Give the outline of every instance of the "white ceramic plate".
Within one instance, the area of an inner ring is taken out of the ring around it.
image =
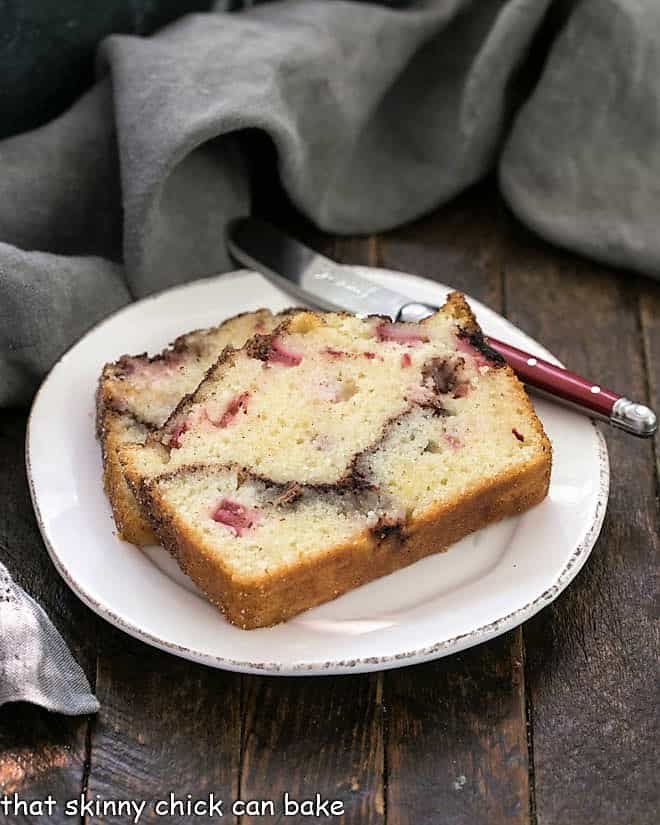
[[[206,602],[160,547],[142,551],[116,538],[109,506],[102,489],[100,453],[94,430],[94,395],[101,366],[127,352],[157,351],[183,331],[214,324],[235,313],[264,306],[276,311],[291,305],[291,299],[254,273],[242,271],[188,284],[128,306],[96,326],[62,357],[44,382],[34,402],[28,429],[27,461],[32,497],[43,538],[57,569],[74,592],[97,613],[126,632],[171,653],[212,666],[240,671],[291,674],[360,672],[411,664],[446,655],[485,641],[523,622],[553,600],[571,581],[585,561],[599,533],[606,507],[609,479],[607,451],[602,436],[591,420],[546,401],[535,402],[555,452],[549,498],[531,511],[475,533],[444,553],[428,558],[272,628],[244,631],[227,623],[216,609]],[[441,304],[449,287],[400,273],[362,268],[361,274],[422,301]],[[470,300],[485,332],[553,361],[547,351],[494,312]]]

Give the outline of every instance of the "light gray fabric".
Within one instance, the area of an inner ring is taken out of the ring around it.
[[[522,220],[551,240],[612,263],[660,276],[660,236],[654,225],[660,206],[660,8],[656,0],[582,0],[551,47],[545,68],[523,108],[515,90],[534,79],[527,57],[552,0],[420,0],[396,9],[377,4],[318,0],[282,0],[231,12],[188,15],[152,37],[112,36],[99,49],[100,82],[61,117],[41,129],[0,142],[0,404],[25,403],[52,362],[88,325],[123,303],[177,283],[231,268],[222,233],[227,220],[251,210],[246,130],[261,130],[275,143],[281,180],[294,203],[321,228],[342,234],[384,231],[433,209],[498,165],[503,193]]]
[[[9,401],[28,401],[31,387],[38,383],[56,355],[66,349],[71,342],[81,336],[91,324],[127,302],[131,298],[120,266],[104,258],[56,255],[42,252],[26,252],[0,242],[0,351],[3,356],[1,374],[2,390]]]
[[[365,232],[389,228],[420,214],[480,177],[491,164],[502,123],[506,84],[548,2],[541,0],[471,4],[463,0],[443,1],[403,12],[345,2],[272,3],[235,15],[190,15],[154,38],[112,37],[101,47],[101,64],[110,67],[114,88],[125,216],[125,265],[136,296],[190,276],[216,271],[227,263],[221,240],[221,226],[231,214],[248,211],[245,175],[226,136],[248,128],[264,129],[277,146],[282,181],[294,202],[322,228],[335,232]],[[210,147],[206,142],[218,135],[225,136]]]
[[[660,277],[660,234],[657,227],[660,210],[660,2],[656,0],[582,0],[554,45],[546,68],[529,102],[520,110],[498,169],[503,193],[521,219],[547,239],[603,261]]]
[[[431,0],[396,9],[366,3],[305,1],[260,4],[241,12],[189,15],[152,37],[112,36],[101,45],[98,61],[103,80],[59,119],[36,131],[0,143],[3,195],[0,202],[0,307],[0,405],[25,401],[48,366],[82,329],[122,302],[197,277],[214,274],[231,266],[222,238],[226,221],[250,210],[250,183],[244,155],[245,130],[263,130],[276,145],[282,182],[293,201],[322,228],[337,232],[366,232],[386,229],[424,213],[478,179],[493,166],[511,105],[511,80],[551,0]],[[96,281],[98,295],[80,291]],[[120,270],[100,258],[122,261]],[[34,251],[52,253],[35,260]],[[119,249],[119,222],[124,240]],[[42,302],[50,292],[51,307]]]
[[[8,702],[24,701],[34,703],[52,711],[68,715],[97,713],[99,705],[82,670],[73,658],[64,641],[39,605],[13,582],[4,566],[0,563],[0,706]]]

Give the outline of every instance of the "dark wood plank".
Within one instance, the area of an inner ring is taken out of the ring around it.
[[[579,822],[583,825],[643,825],[657,822],[657,694],[656,690],[657,630],[653,623],[654,576],[658,560],[658,530],[652,445],[605,427],[610,453],[612,480],[608,512],[601,536],[584,570],[559,599],[525,626],[525,641],[528,654],[527,681],[532,710],[536,816],[541,825]],[[646,382],[634,277],[553,250],[520,229],[516,234],[506,266],[506,299],[511,319],[548,346],[571,367],[638,400],[646,397]]]
[[[343,818],[332,820],[361,825],[384,822],[383,793],[382,704],[379,686],[381,676],[377,675],[280,678],[270,677],[246,677],[246,709],[241,794],[244,799],[275,799],[282,813],[281,802],[284,791],[297,801],[313,798],[317,792],[325,799],[343,802]],[[275,819],[245,816],[242,822],[281,821],[278,814]],[[285,821],[304,822],[323,821],[305,816]]]
[[[42,543],[32,510],[24,468],[23,456],[26,418],[24,411],[2,410],[0,418],[0,558],[20,585],[42,605],[93,682],[95,639],[95,617],[70,592],[53,567]],[[43,800],[49,792],[60,802],[81,794],[85,774],[87,718],[66,718],[21,703],[5,705],[0,711],[0,795],[18,793],[23,800]],[[34,822],[30,815],[5,818],[0,812],[0,822]],[[59,807],[48,821],[55,823],[70,822]]]
[[[500,638],[468,651],[431,663],[386,673],[384,690],[388,723],[387,756],[388,774],[387,821],[408,825],[463,823],[474,825],[528,822],[528,784],[524,697],[522,637],[517,629]]]
[[[474,297],[497,311],[503,312],[503,270],[507,252],[510,227],[505,211],[489,185],[483,185],[472,190],[424,219],[385,235],[378,256],[379,264],[388,268],[409,272],[443,283]]]
[[[44,816],[49,810],[36,807],[31,811],[21,806],[5,815],[0,809],[0,823],[32,823],[39,820],[35,815],[44,812],[43,821],[55,823],[71,823],[71,819],[64,816],[64,805],[67,800],[79,798],[83,790],[85,770],[87,717],[73,719],[50,713],[32,705],[18,703],[6,705],[0,710],[0,798],[5,795],[13,801],[15,793],[22,803],[44,802],[51,796],[57,803],[50,817]]]
[[[387,718],[387,806],[389,822],[415,825],[447,823],[454,825],[496,825],[502,823],[521,825],[528,822],[529,796],[522,638],[520,629],[459,656],[385,674],[384,690]],[[482,187],[420,222],[385,236],[379,256],[382,265],[422,275],[462,290],[498,310],[502,309],[502,271],[507,249],[507,223],[497,202]]]
[[[382,674],[312,678],[283,678],[245,677],[245,726],[241,780],[242,799],[281,799],[285,790],[298,799],[313,797],[317,792],[327,799],[339,800],[344,803],[344,823],[358,825],[378,825],[384,821],[383,770]],[[280,224],[321,252],[346,262],[369,263],[375,246],[366,240],[344,240],[335,242],[304,224],[290,219]],[[272,821],[245,816],[243,823]],[[290,821],[321,821],[304,818]]]
[[[88,799],[146,800],[148,804],[139,822],[197,823],[218,822],[218,816],[200,814],[192,817],[185,809],[175,808],[169,816],[157,816],[156,802],[168,799],[171,791],[184,805],[188,799],[209,801],[211,795],[225,801],[223,822],[233,822],[231,803],[238,795],[238,776],[241,730],[240,707],[240,676],[200,666],[153,649],[106,625],[99,639],[97,694],[102,707],[93,730]]]

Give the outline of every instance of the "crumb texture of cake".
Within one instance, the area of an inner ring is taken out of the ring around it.
[[[104,487],[110,501],[114,519],[120,537],[131,543],[142,545],[158,543],[159,539],[153,532],[125,481],[117,452],[126,443],[144,443],[148,434],[163,425],[184,396],[193,391],[227,346],[240,347],[255,333],[270,331],[283,319],[263,309],[236,316],[213,328],[194,331],[178,338],[160,354],[150,357],[146,354],[123,357],[103,368],[97,392],[97,432],[102,448],[104,475]]]
[[[226,349],[192,394],[181,401],[162,426],[118,450],[126,478],[161,540],[207,596],[236,624],[248,628],[273,624],[441,549],[476,529],[537,504],[547,495],[551,464],[551,446],[520,382],[498,354],[489,348],[463,296],[453,292],[443,309],[418,324],[396,324],[379,317],[360,319],[346,314],[299,311],[251,338],[242,348]]]

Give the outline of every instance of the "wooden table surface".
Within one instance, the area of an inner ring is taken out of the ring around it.
[[[611,494],[603,531],[587,564],[567,591],[527,624],[475,649],[427,664],[368,675],[290,678],[244,676],[208,669],[156,651],[112,628],[81,604],[59,578],[44,549],[31,508],[22,459],[26,411],[0,412],[0,557],[21,584],[44,606],[90,677],[102,707],[96,718],[67,718],[18,704],[0,709],[0,792],[37,800],[50,792],[59,802],[86,794],[88,798],[153,800],[174,791],[179,798],[278,799],[285,790],[299,799],[320,794],[344,801],[345,817],[304,821],[402,825],[644,825],[658,822],[657,637],[654,604],[658,551],[658,444],[606,430],[612,469]],[[500,311],[577,371],[660,408],[660,283],[590,262],[538,241],[510,215],[491,184],[484,184],[415,224],[379,237],[337,240],[302,228],[317,247],[345,262],[380,265],[446,281]],[[147,810],[140,822],[207,822],[206,817],[157,818]],[[272,219],[301,233],[289,209],[275,210]],[[73,822],[60,812],[48,820],[6,819],[1,821]],[[273,818],[242,817],[241,823],[272,822]],[[108,817],[87,822],[131,821]]]

